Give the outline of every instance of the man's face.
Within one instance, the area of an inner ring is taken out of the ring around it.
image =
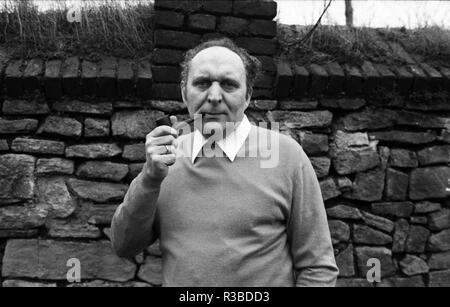
[[[251,95],[246,96],[247,91],[246,82],[246,73],[244,65],[239,55],[224,47],[209,47],[201,51],[193,58],[190,64],[189,72],[185,86],[182,86],[182,94],[183,100],[186,105],[191,116],[198,114],[202,115],[204,131],[208,132],[217,131],[225,131],[225,122],[237,122],[242,120],[245,109],[248,107]]]

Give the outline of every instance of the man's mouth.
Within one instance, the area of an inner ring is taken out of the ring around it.
[[[201,114],[206,118],[217,118],[225,114],[223,113],[208,113],[210,112],[206,113],[207,112]]]

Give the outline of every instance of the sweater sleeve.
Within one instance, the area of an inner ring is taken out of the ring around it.
[[[296,286],[327,286],[334,287],[339,271],[335,262],[334,253],[323,200],[320,187],[314,170],[310,161],[302,149],[300,153],[301,160],[301,164],[294,169],[293,193],[290,217],[288,224],[288,239],[293,260],[296,278]]]
[[[154,229],[156,208],[160,190],[160,186],[151,186],[144,182],[142,173],[140,173],[131,183],[122,203],[118,207],[113,217],[111,225],[111,242],[114,250],[118,256],[128,258],[136,255],[156,240],[157,236]]]

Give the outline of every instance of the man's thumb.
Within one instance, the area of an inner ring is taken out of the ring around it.
[[[178,122],[178,120],[176,116],[175,115],[171,115],[173,116],[170,116],[170,120],[172,124],[172,127],[176,127],[176,126]]]

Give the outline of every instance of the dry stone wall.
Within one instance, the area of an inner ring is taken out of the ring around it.
[[[179,65],[184,51],[206,38],[227,35],[262,60],[264,72],[256,85],[252,102],[246,113],[253,123],[279,121],[282,133],[290,135],[301,144],[315,168],[325,202],[337,262],[340,269],[339,286],[375,286],[366,280],[368,258],[378,258],[381,262],[382,281],[377,286],[450,286],[450,69],[409,60],[404,66],[387,66],[367,61],[360,66],[338,63],[301,65],[276,59],[277,48],[275,16],[277,7],[275,1],[189,1],[167,1],[155,0],[155,48],[150,62],[106,57],[97,62],[78,57],[55,59],[10,59],[0,64],[0,247],[1,285],[9,286],[156,286],[161,284],[161,254],[157,242],[132,259],[121,259],[114,255],[109,245],[110,221],[130,182],[140,171],[145,160],[144,145],[145,135],[155,127],[155,119],[166,114],[175,114],[182,119],[188,116],[180,97],[179,82]],[[69,284],[66,279],[68,258],[79,258],[82,264],[82,284]],[[400,45],[390,45],[392,49],[407,55]]]

